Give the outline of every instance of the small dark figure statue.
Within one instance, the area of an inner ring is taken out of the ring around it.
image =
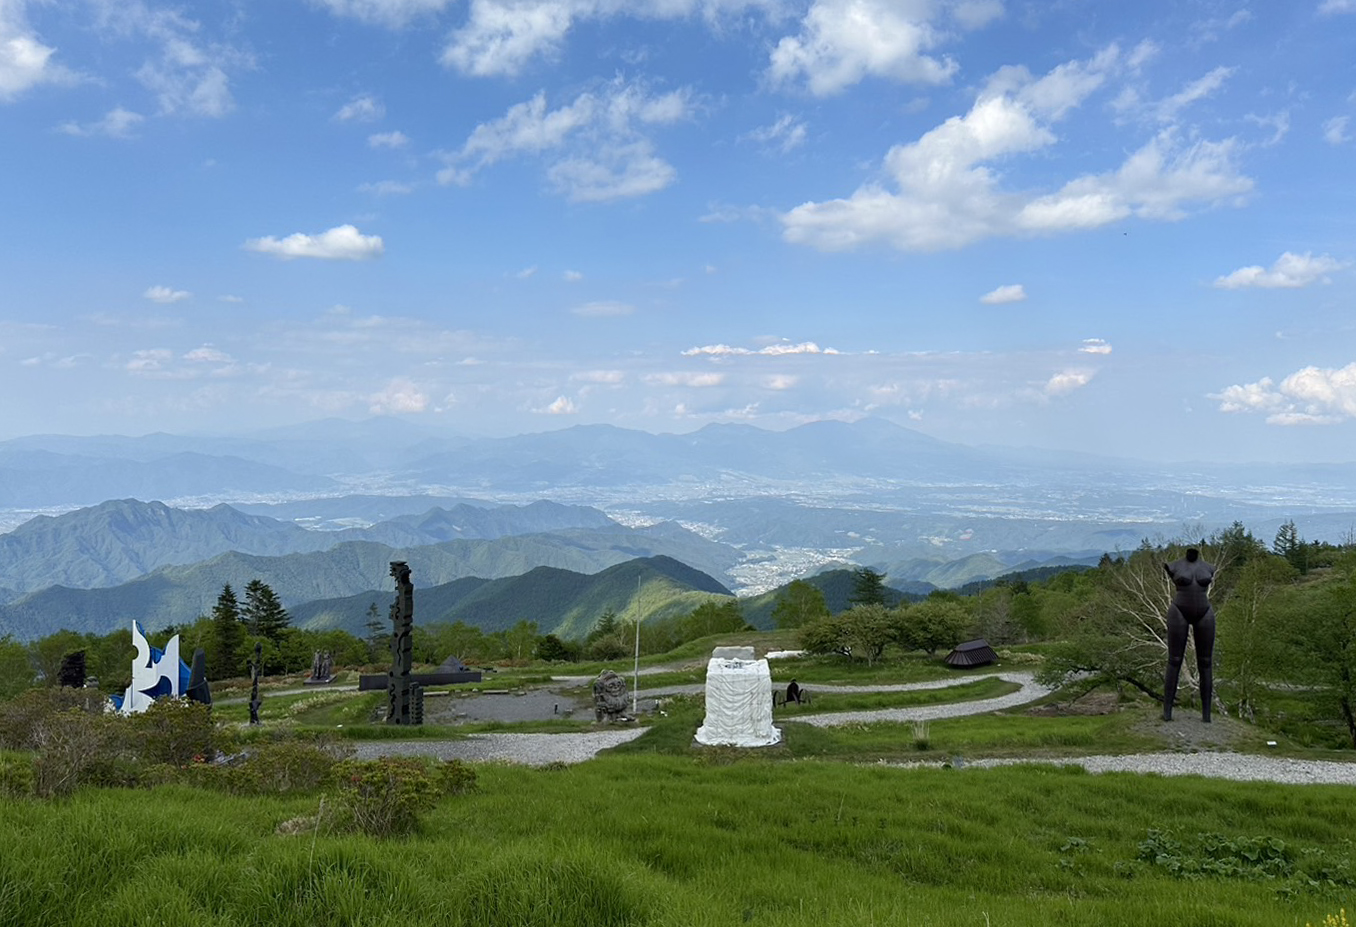
[[[1165,678],[1163,720],[1171,720],[1189,629],[1194,637],[1202,706],[1202,721],[1210,723],[1213,681],[1212,666],[1216,616],[1207,594],[1215,572],[1214,566],[1201,560],[1199,549],[1189,548],[1183,558],[1163,566],[1177,589],[1167,612],[1168,658]]]
[[[787,687],[785,695],[785,701],[788,705],[793,702],[797,704],[801,704],[801,689],[793,678]]]
[[[262,646],[261,642],[255,642],[254,657],[249,664],[249,668],[251,680],[251,694],[249,704],[249,723],[256,726],[260,723],[259,712],[262,702],[259,692],[259,679],[261,674],[262,656]]]

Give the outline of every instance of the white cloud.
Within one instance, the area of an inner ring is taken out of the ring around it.
[[[1005,12],[1004,6],[1001,0],[961,0],[952,11],[953,17],[963,28],[973,30],[981,28],[1002,17]]]
[[[800,378],[794,375],[776,374],[766,376],[762,380],[762,384],[765,388],[773,390],[781,391],[790,389],[796,386]]]
[[[165,364],[173,359],[173,352],[167,349],[146,349],[133,352],[133,357],[125,364],[125,369],[132,373],[143,374],[153,374],[162,370]]]
[[[186,353],[183,357],[184,360],[196,363],[207,363],[226,364],[233,363],[233,358],[228,354],[210,346],[203,346]]]
[[[815,0],[803,19],[800,35],[783,37],[771,54],[768,76],[775,85],[804,82],[812,94],[819,96],[833,95],[870,76],[912,83],[937,84],[948,82],[959,66],[951,59],[940,59],[924,54],[939,43],[942,35],[928,22],[933,5],[925,0]]]
[[[618,385],[625,381],[626,377],[624,371],[612,369],[602,369],[578,372],[572,375],[570,379],[586,383],[608,385]]]
[[[1049,396],[1063,395],[1072,392],[1085,386],[1092,380],[1093,372],[1081,370],[1067,370],[1055,374],[1049,378],[1044,387],[1044,393]]]
[[[1347,13],[1356,13],[1356,0],[1323,0],[1318,9],[1319,14],[1328,15]]]
[[[75,77],[68,71],[51,61],[56,49],[43,44],[24,18],[23,0],[0,0],[0,103],[16,98],[25,91],[45,83],[69,83]]]
[[[980,297],[980,302],[993,305],[1005,304],[1023,301],[1028,297],[1022,284],[1012,284],[1010,285],[1002,285]]]
[[[334,15],[356,19],[364,22],[396,28],[402,27],[421,15],[438,13],[451,4],[453,0],[312,0],[313,4],[326,8]]]
[[[1234,385],[1208,397],[1220,402],[1220,412],[1244,412],[1265,414],[1267,423],[1284,426],[1302,424],[1329,424],[1356,418],[1356,361],[1341,368],[1305,367],[1287,377],[1278,385],[1269,377],[1250,384]]]
[[[576,414],[578,409],[574,402],[566,396],[561,395],[544,408],[538,409],[534,409],[535,412],[553,415],[563,415]]]
[[[147,289],[143,294],[145,298],[161,304],[172,304],[186,300],[192,297],[191,291],[177,290],[161,285],[156,285]]]
[[[416,190],[413,184],[390,180],[385,180],[372,183],[363,183],[357,188],[358,192],[366,193],[378,196],[407,195]]]
[[[218,297],[218,300],[223,302],[237,304],[245,302],[244,298],[236,295],[228,294],[223,294]]]
[[[1350,116],[1343,115],[1328,119],[1323,124],[1323,138],[1328,144],[1336,146],[1344,144],[1352,138],[1347,132]]]
[[[378,99],[371,95],[361,95],[351,100],[339,109],[332,118],[339,122],[371,122],[379,120],[385,116],[385,107]]]
[[[613,317],[619,317],[633,314],[635,310],[631,304],[615,301],[595,301],[576,306],[571,310],[575,315],[592,318]]]
[[[766,7],[775,12],[781,5],[781,0],[471,0],[467,22],[452,34],[442,57],[443,64],[473,76],[512,76],[521,72],[534,58],[555,55],[576,21],[621,16],[665,20],[684,18],[699,13],[710,22],[752,8]]]
[[[584,277],[583,273],[575,270],[567,269],[562,273],[562,279],[566,282],[574,283],[581,281]]]
[[[670,185],[676,177],[674,168],[655,154],[653,144],[644,132],[645,128],[668,124],[690,117],[695,109],[687,90],[652,95],[644,85],[616,78],[596,92],[585,92],[556,110],[548,110],[544,91],[510,108],[504,116],[476,127],[458,152],[442,154],[447,166],[436,175],[440,183],[466,185],[476,172],[505,159],[523,155],[544,157],[547,162],[547,178],[557,191],[573,201],[595,202],[649,194]]]
[[[1112,347],[1106,340],[1098,338],[1083,339],[1082,346],[1078,349],[1080,353],[1096,354],[1100,354],[1104,355],[1112,353]]]
[[[373,415],[392,414],[406,414],[423,412],[428,406],[430,397],[408,378],[399,377],[391,380],[381,390],[369,396],[369,410]]]
[[[280,239],[271,236],[247,240],[243,246],[246,250],[273,255],[283,259],[306,258],[355,261],[373,259],[384,254],[384,243],[378,235],[363,235],[353,226],[348,224],[332,228],[316,236],[296,233]]]
[[[840,352],[832,348],[823,348],[812,342],[794,344],[787,342],[779,342],[756,349],[752,349],[719,344],[694,347],[681,352],[683,356],[749,356],[753,355],[774,356],[782,356],[800,354],[815,354],[836,355]]]
[[[681,386],[697,388],[707,388],[721,385],[725,379],[725,375],[720,373],[702,372],[661,372],[646,375],[644,379],[646,383],[653,385],[670,386]]]
[[[143,121],[145,117],[137,113],[116,106],[100,120],[82,125],[73,121],[62,124],[58,129],[63,133],[80,137],[103,136],[112,138],[125,139],[133,137],[135,127]]]
[[[755,129],[743,137],[771,148],[775,148],[782,153],[788,153],[804,143],[807,133],[807,124],[789,115],[782,115],[773,124]]]
[[[367,139],[369,147],[376,148],[398,149],[407,146],[410,140],[408,136],[399,131],[391,131],[391,132],[370,134]]]
[[[1236,69],[1222,66],[1215,68],[1200,78],[1187,84],[1181,91],[1159,102],[1155,108],[1155,114],[1159,121],[1167,123],[1175,123],[1182,110],[1191,104],[1215,94]]]
[[[517,279],[524,280],[528,279],[535,275],[537,271],[537,267],[533,265],[521,269],[514,274]]]
[[[1228,289],[1253,288],[1300,288],[1316,283],[1330,283],[1326,275],[1346,267],[1349,262],[1340,261],[1325,254],[1316,257],[1309,253],[1299,254],[1284,252],[1268,270],[1256,265],[1243,267],[1215,280],[1214,287]]]
[[[782,215],[785,240],[826,250],[847,250],[879,242],[907,252],[959,248],[993,236],[1020,237],[1092,229],[1132,216],[1145,219],[1172,220],[1183,218],[1189,205],[1235,201],[1251,190],[1253,183],[1234,166],[1235,141],[1184,141],[1174,128],[1159,133],[1112,172],[1077,177],[1052,194],[1005,191],[991,163],[1047,148],[1058,141],[1051,125],[1095,90],[1120,58],[1114,46],[1085,62],[1069,62],[1034,80],[1021,68],[1004,68],[994,75],[965,116],[952,117],[913,142],[891,148],[884,160],[887,183],[866,183],[848,198],[803,204]]]

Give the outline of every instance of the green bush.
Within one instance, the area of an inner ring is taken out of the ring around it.
[[[374,760],[345,760],[334,768],[335,800],[340,825],[369,835],[382,837],[408,834],[417,827],[420,815],[432,809],[443,795],[464,793],[476,788],[476,773],[470,766],[456,761],[431,763],[421,758],[387,757]]]
[[[190,771],[193,781],[234,794],[252,795],[271,794],[296,794],[316,791],[332,780],[335,766],[349,750],[347,746],[315,741],[283,740],[252,745],[242,759],[223,765],[195,766]]]
[[[36,748],[36,732],[51,722],[53,716],[74,709],[102,710],[105,699],[95,690],[79,690],[67,688],[45,687],[28,690],[7,702],[0,702],[0,749],[29,750]]]
[[[121,739],[115,716],[90,713],[78,707],[55,712],[37,720],[30,734],[33,747],[37,752],[33,767],[35,793],[43,797],[58,797],[68,795],[79,785],[88,780],[91,770],[112,764],[112,758],[121,753]]]
[[[202,703],[182,698],[161,698],[155,700],[145,711],[126,718],[132,748],[143,762],[168,764],[177,767],[187,767],[196,760],[200,762],[215,756],[215,731],[210,708]]]
[[[33,793],[33,764],[30,756],[18,754],[0,754],[0,797],[19,797],[28,796]]]

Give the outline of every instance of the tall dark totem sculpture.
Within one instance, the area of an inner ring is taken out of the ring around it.
[[[388,683],[388,702],[387,723],[407,725],[416,723],[414,708],[414,695],[411,684],[412,658],[413,589],[410,568],[406,562],[390,562],[390,575],[396,579],[396,597],[390,608],[390,617],[393,623],[393,631],[391,644],[392,662]]]

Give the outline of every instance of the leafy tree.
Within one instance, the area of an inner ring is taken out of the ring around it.
[[[1290,642],[1297,658],[1292,671],[1297,679],[1310,685],[1309,694],[1329,716],[1338,715],[1346,727],[1352,746],[1356,746],[1356,552],[1338,564],[1336,576],[1303,591],[1286,615],[1285,626],[1291,634]]]
[[[245,600],[240,612],[242,620],[246,622],[250,635],[264,637],[276,643],[280,638],[284,629],[290,626],[290,617],[269,585],[256,578],[250,581],[245,588]]]
[[[450,656],[454,656],[466,663],[476,660],[483,661],[489,658],[486,646],[485,635],[483,631],[462,621],[457,621],[450,624],[442,623],[431,627],[436,647],[436,656],[431,660],[440,662]]]
[[[839,654],[851,657],[851,649],[843,633],[844,628],[842,622],[832,616],[814,620],[801,627],[798,634],[800,646],[808,652],[814,654]]]
[[[79,633],[68,630],[60,630],[48,636],[33,642],[29,646],[32,662],[44,684],[53,686],[57,685],[57,678],[61,663],[66,654],[84,649],[84,637]],[[129,653],[129,669],[131,656]]]
[[[1254,719],[1265,682],[1279,678],[1281,657],[1275,619],[1275,609],[1278,593],[1290,586],[1297,572],[1284,558],[1263,553],[1244,564],[1229,600],[1217,611],[1219,632],[1216,648],[1219,684],[1216,689],[1222,703],[1250,721]]]
[[[572,662],[577,659],[580,649],[578,644],[562,641],[556,634],[548,634],[538,639],[534,653],[534,657],[539,660],[550,662]]]
[[[897,639],[907,649],[922,649],[931,657],[940,649],[949,650],[963,639],[971,624],[971,616],[964,604],[944,598],[930,598],[925,601],[897,609]]]
[[[784,629],[798,628],[810,621],[825,617],[830,614],[823,593],[815,586],[804,580],[796,579],[780,591],[776,600],[772,614],[777,627]]]
[[[212,631],[211,645],[208,649],[208,672],[211,679],[224,679],[239,676],[242,654],[241,649],[245,635],[245,628],[242,622],[239,601],[228,582],[223,588],[211,613]]]
[[[521,620],[505,631],[505,640],[509,653],[509,658],[516,662],[526,661],[533,651],[538,637],[538,627],[536,623],[525,620]]]
[[[889,614],[884,606],[879,604],[855,605],[836,618],[841,643],[853,657],[865,660],[871,666],[883,656],[886,648],[895,638],[895,629]]]
[[[732,598],[705,601],[679,622],[680,643],[715,634],[735,632],[748,629],[739,600]]]
[[[0,637],[0,701],[14,697],[32,686],[35,682],[35,676],[28,649],[8,635]]]
[[[853,590],[848,601],[853,605],[886,605],[886,598],[885,575],[867,566],[863,566],[853,570]]]

